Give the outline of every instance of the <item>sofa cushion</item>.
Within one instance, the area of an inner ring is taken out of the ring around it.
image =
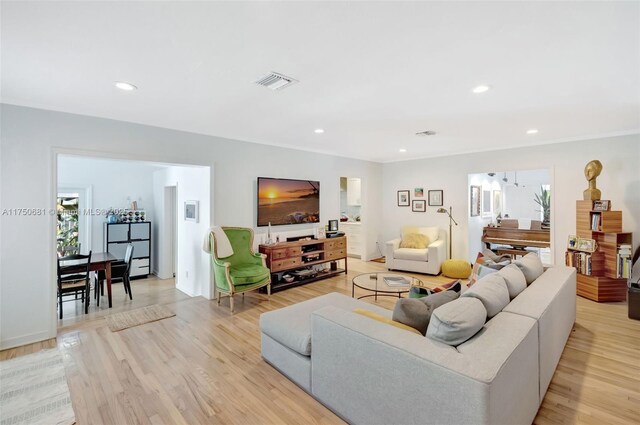
[[[423,335],[425,335],[432,313],[435,309],[446,303],[454,300],[459,297],[459,293],[454,290],[441,291],[422,298],[400,298],[396,303],[393,311],[392,318],[394,321],[402,323],[417,330]]]
[[[439,307],[433,311],[427,330],[426,335],[429,338],[449,345],[456,346],[466,341],[483,328],[487,317],[487,312],[481,301],[475,298],[467,297],[462,297]]]
[[[427,236],[423,234],[419,233],[411,233],[403,236],[399,246],[401,248],[424,249],[426,249],[430,242]]]
[[[303,355],[310,356],[311,352],[311,312],[326,306],[333,306],[350,311],[356,308],[364,308],[390,318],[392,313],[387,310],[365,302],[337,293],[331,293],[276,310],[264,313],[260,317],[260,328],[263,333],[290,349]]]
[[[389,318],[379,314],[363,308],[354,308],[353,312],[364,316],[382,323],[388,324],[395,327],[417,334],[421,334],[419,331],[410,326],[404,324],[400,322],[390,319]]]
[[[415,261],[421,261],[425,262],[428,261],[428,249],[421,249],[403,248],[399,248],[394,251],[394,259],[408,260]]]
[[[526,283],[529,285],[544,273],[544,268],[540,259],[535,253],[530,253],[515,261],[514,262],[522,271],[526,279]]]
[[[496,273],[504,278],[509,292],[509,296],[512,301],[520,293],[527,288],[527,284],[526,279],[523,273],[517,265],[512,264],[503,268]]]
[[[508,289],[504,278],[495,272],[482,278],[471,288],[462,294],[462,297],[471,297],[476,298],[481,301],[485,308],[489,319],[495,316],[507,306],[510,301]]]

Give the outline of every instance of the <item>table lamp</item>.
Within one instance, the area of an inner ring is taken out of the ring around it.
[[[446,213],[448,216],[450,220],[449,227],[449,257],[451,260],[452,256],[452,224],[458,225],[458,224],[453,218],[451,214],[452,209],[451,205],[448,210],[444,208],[438,208],[437,213]]]

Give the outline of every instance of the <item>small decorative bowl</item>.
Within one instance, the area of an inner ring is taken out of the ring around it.
[[[284,275],[282,278],[284,281],[288,283],[293,282],[294,278],[293,276],[289,275]]]

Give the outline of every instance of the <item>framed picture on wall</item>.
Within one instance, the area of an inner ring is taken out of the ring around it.
[[[412,211],[415,212],[425,212],[426,210],[426,200],[413,200],[412,203]]]
[[[443,190],[429,190],[428,192],[429,206],[443,206]]]
[[[423,197],[424,195],[424,189],[422,188],[415,188],[414,191],[414,197]]]
[[[482,216],[485,217],[491,217],[492,213],[492,206],[491,204],[492,200],[491,191],[489,190],[483,190],[482,193]]]
[[[502,199],[501,192],[500,190],[494,190],[493,193],[493,213],[497,215],[501,213],[501,209],[502,207],[501,203]]]
[[[198,222],[199,218],[199,201],[185,201],[184,208],[184,220],[187,221]]]
[[[481,209],[481,198],[480,200],[481,192],[481,186],[475,186],[471,185],[470,188],[470,216],[472,217],[480,215]]]
[[[408,190],[401,190],[397,191],[397,205],[402,207],[406,207],[410,206],[410,191]]]

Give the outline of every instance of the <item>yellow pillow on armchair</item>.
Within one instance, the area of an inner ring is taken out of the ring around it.
[[[411,233],[403,236],[399,246],[401,248],[423,249],[427,248],[430,242],[428,237],[426,235],[419,233]]]

